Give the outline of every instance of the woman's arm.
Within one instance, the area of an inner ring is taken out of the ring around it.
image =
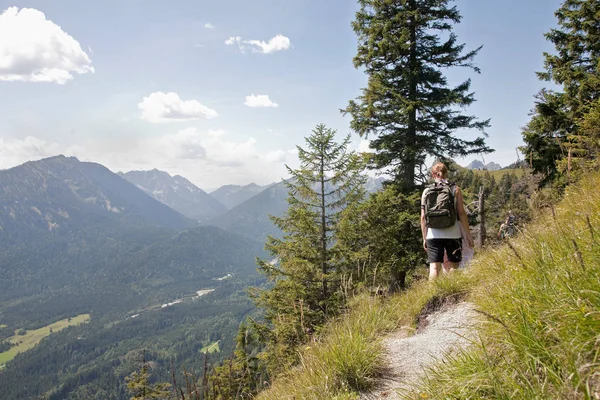
[[[427,228],[425,215],[424,208],[421,208],[421,213],[420,222],[422,234],[423,244],[423,248],[427,251],[426,241],[427,233]]]

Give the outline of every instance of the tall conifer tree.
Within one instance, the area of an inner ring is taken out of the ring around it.
[[[327,128],[323,125],[318,125],[309,137],[305,138],[307,148],[297,146],[300,166],[297,170],[288,168],[291,178],[286,181],[289,192],[287,212],[281,217],[272,217],[273,222],[285,233],[282,239],[269,237],[265,247],[274,255],[274,261],[259,261],[259,267],[274,284],[272,288],[261,292],[256,302],[266,310],[266,317],[273,327],[268,350],[272,371],[295,359],[294,346],[302,343],[325,322],[326,317],[335,314],[341,304],[339,289],[344,259],[335,245],[341,217],[346,207],[352,207],[364,197],[364,168],[362,160],[356,153],[348,151],[349,135],[340,143],[335,142],[335,131]]]
[[[375,150],[374,167],[388,169],[403,188],[408,191],[414,186],[416,170],[422,168],[428,155],[443,158],[493,151],[485,144],[483,135],[472,140],[462,139],[455,136],[457,130],[474,128],[480,130],[485,137],[484,129],[489,125],[489,120],[480,121],[475,117],[462,114],[459,110],[475,102],[470,79],[454,87],[449,86],[443,70],[453,67],[465,67],[480,72],[471,62],[480,49],[464,52],[465,44],[457,44],[457,36],[452,32],[453,24],[460,23],[461,17],[456,7],[449,7],[450,0],[359,0],[360,8],[352,25],[359,41],[357,54],[354,59],[355,68],[364,68],[368,76],[368,85],[356,100],[352,100],[343,112],[352,115],[351,127],[363,137],[374,136],[369,146]]]
[[[542,91],[538,96],[532,119],[523,131],[525,145],[523,150],[532,162],[535,171],[545,173],[552,178],[558,170],[570,169],[571,158],[582,159],[593,158],[598,148],[597,138],[590,137],[590,130],[582,127],[586,120],[586,115],[594,110],[600,97],[600,2],[596,0],[565,0],[555,13],[559,26],[544,35],[555,47],[556,53],[544,53],[545,63],[545,71],[537,73],[541,80],[550,81],[562,87],[562,92]]]

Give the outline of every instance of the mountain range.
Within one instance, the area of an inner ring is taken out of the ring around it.
[[[118,173],[118,175],[129,181],[149,195],[173,209],[188,217],[199,221],[203,221],[207,219],[223,213],[227,211],[227,207],[220,202],[215,197],[208,194],[185,178],[178,175],[172,176],[165,172],[154,169],[150,171],[132,171],[125,173]]]
[[[486,164],[479,160],[474,160],[464,168],[471,169],[486,170],[490,171],[494,171],[502,169],[501,165],[498,164],[494,162],[490,162]]]
[[[262,251],[262,243],[215,227],[202,226],[150,196],[146,192],[99,164],[82,162],[72,157],[56,156],[0,171],[0,301],[0,321],[17,321],[21,324],[35,323],[59,315],[94,310],[100,313],[124,312],[160,299],[172,290],[191,290],[214,278],[233,272],[246,275],[255,273],[254,257]]]
[[[58,321],[83,314],[91,314],[90,323],[52,334],[34,348],[18,355],[4,367],[0,364],[0,392],[3,399],[43,398],[53,399],[128,399],[123,378],[138,367],[133,355],[142,348],[150,349],[148,356],[164,367],[171,356],[200,368],[198,350],[218,339],[226,356],[232,350],[237,326],[254,308],[244,291],[249,285],[260,286],[263,282],[256,272],[255,257],[268,258],[263,249],[265,236],[281,234],[269,219],[269,215],[282,215],[288,207],[286,185],[282,182],[262,187],[254,184],[243,186],[227,185],[208,195],[183,177],[156,170],[115,174],[100,164],[80,161],[72,157],[56,156],[0,171],[0,344],[17,331],[37,329]],[[215,289],[205,300],[193,295],[202,289]],[[382,179],[368,182],[370,192],[379,189]],[[153,372],[169,380],[168,367]]]

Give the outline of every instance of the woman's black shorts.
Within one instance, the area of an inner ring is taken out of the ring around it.
[[[459,263],[462,259],[462,239],[427,239],[426,241],[428,258],[428,263],[442,263],[444,260],[444,250],[447,254],[449,262]]]

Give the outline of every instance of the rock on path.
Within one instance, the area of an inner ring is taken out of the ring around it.
[[[426,368],[433,366],[436,361],[442,359],[445,353],[468,345],[475,335],[474,326],[478,317],[471,303],[465,302],[445,307],[427,316],[425,326],[414,335],[407,337],[405,333],[400,331],[384,339],[387,360],[391,370],[389,376],[384,379],[378,389],[364,395],[360,398],[367,400],[387,399],[401,399],[399,393],[407,393],[413,384],[417,382],[423,375]]]

